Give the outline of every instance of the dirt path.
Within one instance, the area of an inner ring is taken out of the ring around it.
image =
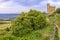
[[[58,25],[56,23],[56,25],[58,29],[58,34],[60,40],[60,29]]]
[[[50,36],[50,40],[54,40],[56,28],[56,24],[55,23],[51,18],[47,16],[47,17],[52,25],[53,25],[53,30],[51,35]]]
[[[54,40],[56,29],[58,27],[53,20],[53,22],[52,22],[51,20],[53,27],[53,31],[51,35],[53,36],[49,39],[51,40]]]
[[[50,37],[50,40],[54,40],[56,28],[58,28],[58,35],[60,39],[60,30],[56,22],[49,17],[47,16],[50,22],[53,26],[53,28],[54,26],[53,31]]]
[[[52,40],[54,40],[54,37],[56,29],[55,28],[59,29],[58,30],[58,36],[60,40],[60,28],[57,23],[57,22],[54,23],[51,19],[50,21],[53,26],[54,26],[54,30],[51,35],[53,36],[49,39]]]
[[[57,26],[58,30],[58,35],[60,39],[60,29],[57,23],[55,23],[57,22],[53,20],[49,17],[48,13],[46,17],[49,19],[49,20],[53,26],[54,28],[50,38],[50,40],[54,40],[55,31],[56,31],[55,29]],[[56,17],[59,15],[60,17],[59,13],[58,15],[56,13]],[[59,19],[59,21],[60,21],[60,20]],[[60,26],[60,23],[59,24]]]
[[[58,29],[58,35],[60,39],[60,29]]]

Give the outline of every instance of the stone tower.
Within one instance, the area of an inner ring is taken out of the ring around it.
[[[51,15],[54,11],[55,13],[55,7],[54,6],[50,6],[49,2],[47,5],[47,11],[48,15]]]

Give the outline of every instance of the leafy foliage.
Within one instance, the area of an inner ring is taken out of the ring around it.
[[[3,37],[1,34],[0,39],[1,40],[49,40],[50,39],[50,35],[52,32],[53,28],[49,21],[49,20],[46,16],[46,14],[39,11],[34,10],[30,10],[30,11],[26,13],[22,12],[16,19],[11,22],[11,28],[10,29],[8,28],[5,29],[6,33]],[[53,15],[54,17],[52,19],[56,17]]]
[[[56,13],[60,14],[60,8],[57,8],[56,11]]]
[[[49,40],[51,38],[49,37],[51,32],[53,28],[50,24],[49,26],[41,30],[39,29],[40,30],[30,31],[32,32],[22,37],[17,37],[13,35],[9,35],[8,33],[8,35],[0,36],[0,40]]]
[[[17,19],[12,22],[12,26],[11,27],[13,28],[11,28],[13,32],[12,34],[16,36],[22,36],[31,32],[32,31],[45,28],[46,26],[46,18],[45,14],[39,11],[34,10],[30,10],[30,11],[26,13],[23,12],[16,18]]]

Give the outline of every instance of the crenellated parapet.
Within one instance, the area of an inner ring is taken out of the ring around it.
[[[48,15],[50,15],[55,12],[55,7],[54,6],[50,6],[49,2],[47,5],[47,11]]]

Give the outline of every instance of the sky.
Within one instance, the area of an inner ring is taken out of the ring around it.
[[[60,0],[0,0],[0,13],[15,13],[26,12],[30,10],[30,9],[37,10],[45,12],[48,10],[46,10],[47,6],[47,3],[50,3],[51,6],[56,6],[56,8],[60,7]]]

